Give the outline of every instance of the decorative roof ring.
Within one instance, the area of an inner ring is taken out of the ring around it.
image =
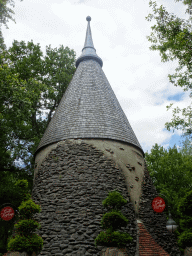
[[[101,66],[102,68],[103,63],[102,59],[96,54],[96,49],[94,47],[92,37],[90,25],[91,17],[89,16],[87,16],[86,19],[88,22],[87,28],[85,41],[84,46],[83,50],[82,48],[82,53],[80,57],[76,60],[76,67],[78,67],[79,63],[84,60],[88,59],[92,59],[98,62]]]

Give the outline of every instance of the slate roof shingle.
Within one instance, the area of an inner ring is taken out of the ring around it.
[[[90,27],[90,19],[88,19],[88,25],[85,43],[82,54],[76,63],[77,67],[76,71],[60,103],[41,140],[36,152],[41,148],[45,146],[65,139],[85,138],[112,139],[129,143],[137,147],[144,154],[142,149],[114,93],[101,67],[102,67],[101,59],[97,55],[93,45]],[[92,55],[90,55],[90,50],[92,51]]]

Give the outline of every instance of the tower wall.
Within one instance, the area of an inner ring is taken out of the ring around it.
[[[128,233],[133,237],[133,242],[126,248],[131,255],[135,255],[136,251],[137,235],[137,226],[134,207],[127,189],[128,173],[132,173],[129,177],[136,171],[130,171],[125,165],[124,161],[131,166],[134,164],[129,162],[133,157],[135,148],[128,148],[123,144],[118,142],[89,140],[66,140],[51,146],[38,154],[36,158],[37,167],[35,173],[32,197],[35,202],[41,205],[42,212],[36,215],[42,227],[39,231],[44,240],[44,247],[42,251],[39,255],[52,255],[56,256],[65,255],[99,255],[103,247],[99,246],[95,249],[94,240],[102,230],[100,224],[103,214],[106,212],[102,205],[102,201],[107,197],[109,191],[114,190],[118,190],[129,203],[122,208],[122,213],[128,218],[129,222],[127,227],[121,230]],[[134,161],[138,161],[135,155]],[[144,167],[138,164],[139,168]],[[127,172],[127,177],[123,174]],[[119,158],[122,154],[122,159]],[[120,167],[123,166],[124,170]]]
[[[70,141],[76,144],[81,145],[82,142],[89,144],[87,145],[92,145],[103,152],[104,156],[114,161],[116,167],[120,167],[122,170],[127,188],[129,194],[136,214],[138,214],[139,209],[139,205],[141,193],[141,185],[143,180],[144,168],[144,159],[139,149],[131,145],[121,142],[110,140],[88,139],[71,139]],[[42,162],[51,150],[55,149],[59,145],[61,145],[66,142],[61,141],[60,143],[50,145],[39,152],[36,156],[35,160],[37,167],[35,170],[34,178],[38,172],[38,168]]]
[[[40,151],[36,156],[36,169],[34,175],[34,181],[32,195],[33,200],[42,207],[42,213],[35,215],[40,222],[42,227],[39,231],[44,240],[44,246],[43,251],[38,255],[53,255],[57,256],[64,255],[75,255],[79,256],[90,255],[100,255],[101,250],[105,248],[100,246],[95,249],[94,240],[102,230],[100,224],[102,216],[106,212],[102,205],[102,201],[107,197],[109,191],[113,190],[117,190],[128,200],[128,204],[122,208],[122,212],[129,221],[128,226],[123,231],[129,233],[133,238],[133,243],[128,244],[126,248],[129,256],[155,256],[153,255],[165,256],[170,255],[179,256],[180,252],[178,248],[174,234],[169,233],[166,228],[166,215],[163,213],[156,213],[152,210],[151,203],[158,194],[153,184],[140,151],[136,148],[130,145],[112,140],[78,139],[69,139],[49,146]]]

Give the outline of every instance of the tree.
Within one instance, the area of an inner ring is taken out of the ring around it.
[[[182,231],[179,235],[178,242],[179,246],[183,249],[184,249],[187,247],[191,247],[192,245],[192,219],[191,215],[192,207],[192,191],[191,189],[180,202],[178,206],[178,211],[181,216],[182,219],[180,221],[180,227]]]
[[[181,147],[179,150],[179,152],[180,152],[184,155],[188,155],[192,156],[192,143],[190,139],[189,138],[185,138],[185,139],[183,142],[182,140]]]
[[[15,22],[14,18],[12,16],[14,13],[13,9],[9,8],[12,6],[13,8],[15,5],[15,1],[13,0],[0,0],[0,23],[3,24],[8,28],[7,23],[10,19],[11,20]],[[7,6],[10,5],[10,7]]]
[[[33,155],[43,134],[69,83],[75,71],[75,53],[67,47],[60,46],[59,48],[52,49],[51,46],[47,47],[45,56],[44,57],[39,44],[35,45],[32,41],[27,43],[23,42],[14,41],[12,46],[1,54],[1,70],[0,74],[1,78],[0,87],[0,124],[1,128],[0,139],[2,147],[0,153],[2,157],[1,166],[1,170],[10,170],[14,164],[15,160],[20,161],[25,164],[25,170],[32,171],[33,165]]]
[[[170,82],[176,86],[181,86],[185,92],[192,89],[192,47],[192,28],[191,23],[192,17],[190,16],[189,20],[180,19],[173,14],[168,13],[162,5],[158,8],[156,2],[149,1],[149,6],[153,8],[153,14],[149,14],[146,18],[149,22],[150,20],[155,19],[157,24],[151,27],[153,32],[147,37],[150,42],[152,42],[151,50],[158,50],[161,56],[161,60],[164,62],[178,60],[178,66],[176,69],[176,73],[172,75],[168,75]],[[191,136],[192,132],[192,104],[182,110],[178,107],[173,109],[173,117],[171,121],[165,124],[167,130],[173,129],[179,129],[183,131],[184,135]],[[183,4],[187,6],[186,12],[191,15],[192,13],[192,0],[182,0]],[[172,107],[172,104],[166,108],[169,109]],[[192,97],[192,92],[189,96]],[[177,2],[181,0],[175,0]]]
[[[13,9],[11,7],[14,7],[15,5],[15,1],[13,0],[0,0],[0,50],[3,49],[7,48],[6,47],[4,43],[4,41],[1,29],[2,24],[6,26],[7,29],[8,27],[7,23],[10,19],[11,20],[15,22],[14,18],[12,16],[14,13]],[[9,4],[10,7],[8,7]]]
[[[192,189],[192,172],[191,174],[192,166],[192,156],[182,153],[177,150],[176,146],[167,150],[157,144],[151,148],[151,153],[145,153],[147,166],[154,185],[156,187],[157,191],[160,195],[165,196],[166,205],[170,206],[171,213],[177,224],[180,218],[177,211],[178,204],[182,198],[184,198],[185,194]]]

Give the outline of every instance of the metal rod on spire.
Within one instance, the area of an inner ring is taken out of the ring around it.
[[[86,19],[88,22],[87,28],[86,37],[83,50],[82,50],[83,52],[84,48],[93,48],[95,51],[96,52],[95,48],[94,47],[92,37],[90,25],[91,17],[89,16],[87,16]]]
[[[96,49],[94,47],[92,37],[90,24],[91,18],[90,16],[87,16],[86,19],[88,21],[86,35],[84,46],[83,50],[82,48],[82,53],[80,57],[77,59],[76,63],[76,67],[78,67],[79,63],[82,61],[86,59],[93,59],[98,62],[101,66],[102,68],[103,63],[102,59],[96,54]]]

